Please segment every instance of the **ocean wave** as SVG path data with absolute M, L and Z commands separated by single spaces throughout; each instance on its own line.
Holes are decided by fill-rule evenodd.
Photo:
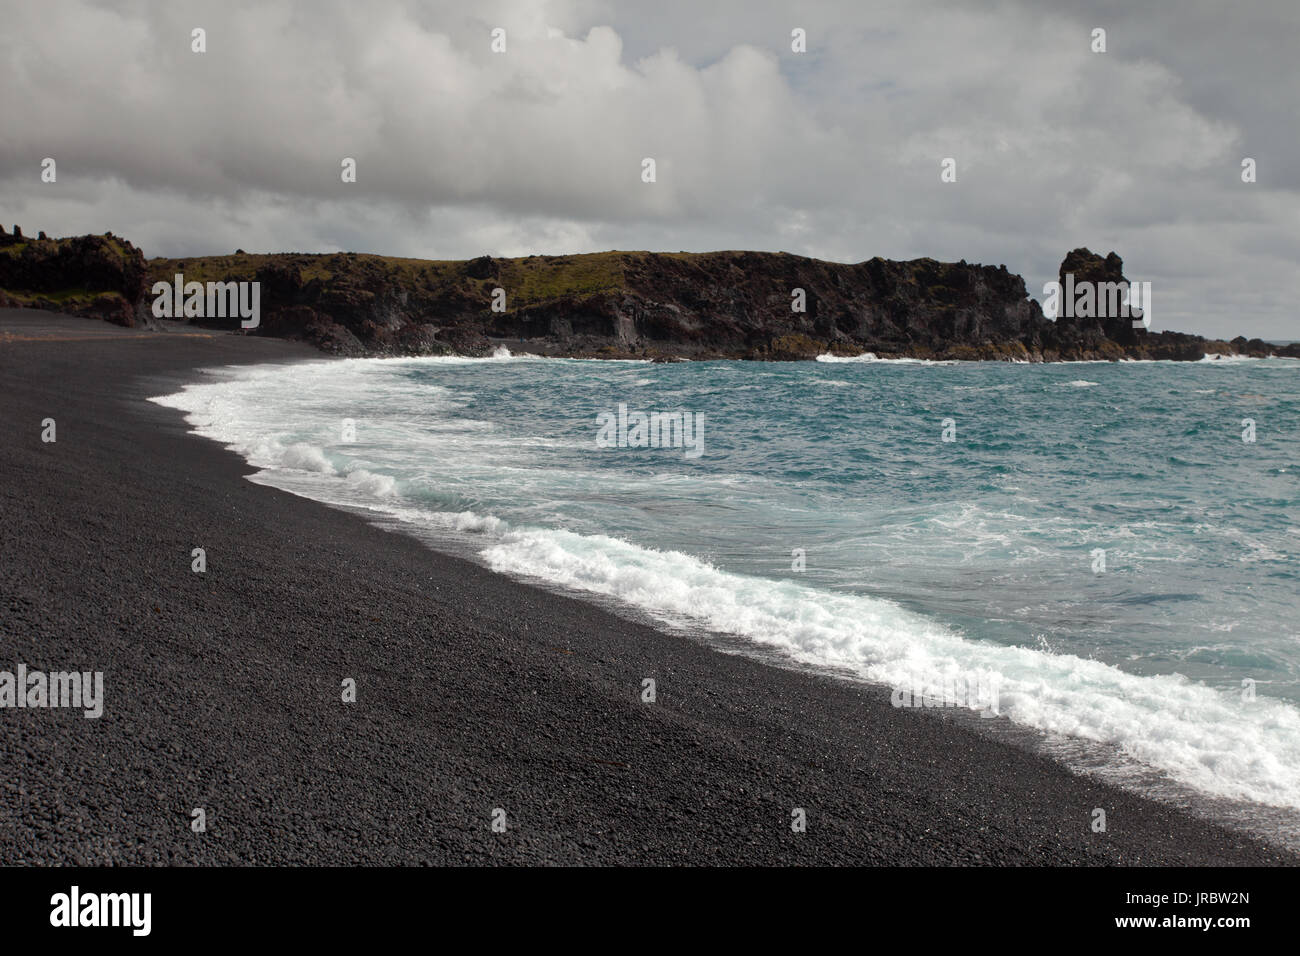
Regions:
M 936 360 L 912 358 L 880 358 L 874 353 L 867 352 L 856 356 L 839 356 L 828 353 L 820 354 L 815 357 L 816 361 L 826 363 L 857 364 L 876 363 L 921 365 L 936 366 L 957 364 L 955 360 Z
M 1160 611 L 1132 613 L 1134 591 L 1099 584 L 1141 579 L 1143 565 L 1190 568 L 1251 564 L 1270 570 L 1290 558 L 1276 536 L 1215 498 L 1202 507 L 1171 495 L 1199 469 L 1180 467 L 1159 486 L 1089 432 L 1064 444 L 1055 433 L 1077 399 L 1043 386 L 950 384 L 989 380 L 965 367 L 948 373 L 821 376 L 789 367 L 673 366 L 654 373 L 660 393 L 693 397 L 717 424 L 738 408 L 760 408 L 765 431 L 747 431 L 743 412 L 735 421 L 732 457 L 686 471 L 671 457 L 594 455 L 572 422 L 587 423 L 604 398 L 574 400 L 574 388 L 594 382 L 614 395 L 643 372 L 512 355 L 495 358 L 363 359 L 226 370 L 155 402 L 181 410 L 196 433 L 220 441 L 260 470 L 249 479 L 341 507 L 362 508 L 431 541 L 471 546 L 488 566 L 513 576 L 600 596 L 670 623 L 737 637 L 797 661 L 893 686 L 958 670 L 999 675 L 1005 716 L 1028 727 L 1115 745 L 1188 785 L 1221 796 L 1300 808 L 1300 710 L 1273 699 L 1242 705 L 1234 696 L 1182 677 L 1129 673 L 1103 662 L 1016 644 L 1026 632 L 1047 631 L 1057 647 L 1091 650 L 1096 634 L 1163 619 L 1171 595 L 1196 592 L 1186 581 L 1137 596 L 1162 600 Z M 874 421 L 904 422 L 952 389 L 983 414 L 1017 422 L 1044 447 L 1069 450 L 1059 459 L 1018 457 L 1020 438 L 959 446 L 933 462 L 871 432 Z M 753 561 L 753 552 L 787 550 L 786 531 L 797 520 L 830 575 L 809 585 L 770 577 L 760 562 L 726 571 L 699 555 Z M 838 406 L 818 424 L 781 417 L 814 388 L 852 385 L 867 395 L 856 418 Z M 1009 573 L 1028 584 L 992 612 L 969 596 Z M 861 593 L 862 567 L 889 579 L 908 607 Z M 1120 642 L 1109 660 L 1179 660 L 1160 644 L 1135 657 Z M 803 445 L 839 434 L 846 420 L 875 441 Z M 652 525 L 671 525 L 680 551 L 653 549 Z M 1053 383 L 1054 373 L 1021 370 L 1034 384 L 1095 388 L 1091 380 Z M 825 449 L 840 449 L 841 472 L 807 464 Z M 1092 548 L 1106 548 L 1110 578 L 1088 570 Z M 952 496 L 935 498 L 926 487 L 947 472 L 954 482 Z M 1104 381 L 1118 393 L 1126 380 L 1165 372 L 1120 372 Z M 1213 623 L 1237 619 L 1239 603 L 1199 618 Z M 1059 497 L 1083 480 L 1091 490 L 1085 503 Z M 984 630 L 972 633 L 938 619 L 969 622 L 983 612 Z M 339 441 L 340 421 L 355 419 L 357 442 Z M 1286 484 L 1264 500 L 1284 516 Z M 1064 596 L 1049 583 L 1073 568 Z M 856 487 L 868 492 L 848 506 L 841 493 Z M 1195 675 L 1220 679 L 1211 660 Z M 748 389 L 789 396 L 774 404 Z M 992 472 L 1005 476 L 980 500 Z M 757 513 L 749 538 L 736 529 Z M 1037 414 L 1050 429 L 1031 432 Z M 995 451 L 996 461 L 964 461 Z M 897 364 L 957 364 L 898 359 Z M 1105 616 L 1120 605 L 1128 617 Z M 495 364 L 526 363 L 506 372 Z
M 754 641 L 802 663 L 846 669 L 867 680 L 898 688 L 934 683 L 945 675 L 988 673 L 998 681 L 1000 712 L 1013 721 L 1040 730 L 1118 746 L 1142 762 L 1167 772 L 1174 780 L 1214 795 L 1300 809 L 1300 711 L 1263 697 L 1247 703 L 1179 676 L 1136 676 L 1100 662 L 1031 648 L 1000 646 L 966 639 L 955 631 L 882 599 L 822 592 L 800 584 L 730 574 L 687 554 L 645 549 L 616 538 L 550 530 L 518 530 L 481 551 L 487 565 L 498 572 L 616 599 L 674 625 L 690 625 Z

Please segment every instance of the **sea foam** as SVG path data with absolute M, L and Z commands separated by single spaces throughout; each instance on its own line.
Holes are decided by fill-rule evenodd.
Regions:
M 1291 482 L 1253 464 L 1265 446 L 1242 446 L 1215 404 L 1202 413 L 1185 406 L 1189 367 L 1097 368 L 1116 411 L 1099 410 L 1074 425 L 1078 397 L 1032 383 L 1094 389 L 1097 381 L 1062 378 L 1058 368 L 959 367 L 918 378 L 902 368 L 852 369 L 878 359 L 821 357 L 842 364 L 832 381 L 795 369 L 721 364 L 666 366 L 655 375 L 684 407 L 703 407 L 719 425 L 720 465 L 701 472 L 646 456 L 590 456 L 595 411 L 625 397 L 627 366 L 501 355 L 490 359 L 347 360 L 225 370 L 155 402 L 183 411 L 195 432 L 228 445 L 260 470 L 250 479 L 397 523 L 426 538 L 459 534 L 494 571 L 597 598 L 703 634 L 725 634 L 760 652 L 892 688 L 975 671 L 998 677 L 1001 714 L 1026 727 L 1108 745 L 1206 794 L 1300 809 L 1300 710 L 1267 694 L 1266 678 L 1256 698 L 1170 673 L 1138 674 L 1116 665 L 1148 659 L 1228 660 L 1239 651 L 1186 634 L 1190 627 L 1225 635 L 1249 627 L 1268 579 L 1254 578 L 1249 601 L 1211 617 L 1203 608 L 1171 619 L 1186 635 L 1181 647 L 1136 645 L 1140 653 L 1115 652 L 1109 663 L 1063 649 L 1085 625 L 1112 640 L 1108 614 L 1158 635 L 1164 619 L 1192 598 L 1170 586 L 1170 572 L 1223 556 L 1215 574 L 1267 560 L 1278 580 L 1293 567 L 1284 539 Z M 1221 498 L 1197 501 L 1189 482 L 1208 466 L 1252 469 L 1253 490 L 1278 518 L 1247 530 L 1224 517 Z M 1018 641 L 971 634 L 972 604 L 1005 576 L 1013 579 L 999 634 L 1020 633 Z M 877 513 L 852 496 L 841 512 L 824 469 L 849 469 L 851 490 L 886 482 Z M 1129 459 L 1156 440 L 1183 442 L 1156 460 L 1186 470 L 1147 481 Z M 710 556 L 721 547 L 737 562 L 747 553 L 785 550 L 785 565 L 745 574 Z M 805 538 L 816 544 L 807 576 L 789 572 L 789 547 Z M 802 435 L 844 420 L 844 436 L 801 447 Z M 940 444 L 939 420 L 958 415 L 964 444 Z M 1257 648 L 1249 674 L 1281 658 L 1286 643 Z M 858 578 L 914 596 L 906 603 L 862 592 Z M 1098 496 L 1069 510 L 1085 471 Z M 1089 573 L 1089 553 L 1106 549 L 1108 575 Z M 653 529 L 667 527 L 684 546 L 655 547 Z M 1135 408 L 1151 419 L 1152 428 L 1116 438 L 1117 430 L 1135 428 Z M 928 502 L 916 495 L 948 473 L 952 480 Z M 339 441 L 340 421 L 356 420 L 356 442 Z M 1198 432 L 1168 426 L 1209 416 Z M 862 391 L 836 392 L 819 386 L 843 381 Z M 1236 446 L 1251 452 L 1238 464 L 1223 453 Z M 1040 430 L 1015 441 L 999 430 L 1018 434 L 1041 420 Z M 757 415 L 766 431 L 746 428 L 743 414 Z M 945 608 L 963 610 L 966 625 L 945 618 Z M 1156 393 L 1135 375 L 1170 383 Z M 845 394 L 863 411 L 846 420 Z M 1011 483 L 1015 496 L 986 498 Z M 1266 366 L 1233 363 L 1243 375 Z

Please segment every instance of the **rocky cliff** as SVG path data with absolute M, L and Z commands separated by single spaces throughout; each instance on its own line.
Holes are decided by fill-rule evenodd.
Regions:
M 35 239 L 24 237 L 18 225 L 11 235 L 0 226 L 0 306 L 38 308 L 99 318 L 129 327 L 148 320 L 144 302 L 148 286 L 148 269 L 142 252 L 130 243 L 110 234 L 49 240 L 42 231 Z
M 1179 333 L 1149 331 L 1126 316 L 1047 319 L 1019 276 L 1000 265 L 873 259 L 852 265 L 780 253 L 737 252 L 695 253 L 622 252 L 460 261 L 417 260 L 358 254 L 276 254 L 145 260 L 133 246 L 111 236 L 28 240 L 0 235 L 0 287 L 23 304 L 94 313 L 124 324 L 150 320 L 148 288 L 155 282 L 259 282 L 262 334 L 306 340 L 331 353 L 348 355 L 485 354 L 498 344 L 533 353 L 590 357 L 808 359 L 823 353 L 944 359 L 1053 360 L 1143 358 L 1198 359 L 1207 353 L 1300 354 L 1296 346 L 1279 349 L 1257 340 L 1225 342 Z M 1082 248 L 1068 253 L 1060 268 L 1077 282 L 1125 282 L 1122 259 L 1113 252 L 1104 257 Z M 196 324 L 235 329 L 240 319 L 195 319 Z

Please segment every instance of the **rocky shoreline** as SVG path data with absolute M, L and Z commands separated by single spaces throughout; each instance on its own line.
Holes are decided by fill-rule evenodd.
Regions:
M 959 720 L 952 710 L 893 707 L 888 689 L 760 662 L 502 576 L 341 511 L 245 479 L 253 467 L 219 444 L 192 435 L 178 413 L 146 400 L 207 377 L 202 368 L 313 360 L 309 348 L 265 337 L 134 330 L 31 310 L 0 311 L 0 425 L 11 438 L 0 450 L 0 494 L 8 520 L 0 554 L 9 668 L 104 673 L 103 714 L 94 720 L 71 708 L 5 710 L 0 743 L 0 865 L 174 866 L 327 865 L 1102 865 L 1295 866 L 1296 854 L 1189 812 L 1071 772 L 1035 750 L 1003 720 Z M 659 679 L 653 707 L 639 697 L 645 676 Z M 807 832 L 791 831 L 792 807 L 806 811 Z M 57 442 L 43 443 L 41 421 L 58 422 Z M 1100 806 L 1112 822 L 1104 833 L 1089 825 Z M 506 833 L 491 828 L 496 807 L 509 815 Z M 357 682 L 354 703 L 340 697 L 344 678 Z M 194 547 L 205 548 L 206 570 L 192 568 Z M 195 807 L 205 810 L 206 831 L 191 828 Z
M 313 255 L 292 253 L 147 260 L 138 248 L 114 235 L 26 239 L 16 225 L 12 234 L 0 229 L 0 307 L 36 308 L 100 318 L 126 327 L 154 325 L 152 287 L 183 275 L 186 282 L 260 282 L 261 313 L 255 334 L 306 342 L 329 354 L 346 356 L 485 355 L 500 346 L 546 356 L 670 361 L 721 359 L 784 361 L 871 354 L 881 358 L 1033 362 L 1141 359 L 1198 360 L 1207 355 L 1300 356 L 1300 344 L 1278 346 L 1242 336 L 1226 342 L 1174 331 L 1150 331 L 1127 316 L 1047 319 L 1022 278 L 1002 265 L 873 259 L 852 265 L 780 253 L 744 252 L 686 253 L 621 252 L 459 261 L 418 260 L 347 253 Z M 1128 284 L 1120 256 L 1073 249 L 1060 264 L 1061 283 Z M 238 318 L 190 318 L 200 327 L 237 329 Z

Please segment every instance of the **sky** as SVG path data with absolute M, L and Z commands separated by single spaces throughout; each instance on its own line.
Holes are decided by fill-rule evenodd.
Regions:
M 1293 0 L 1068 2 L 1064 0 L 768 2 L 760 0 L 482 0 L 455 2 L 312 0 L 121 2 L 0 0 L 0 222 L 58 236 L 113 231 L 157 257 L 252 252 L 364 252 L 425 258 L 562 254 L 613 249 L 782 251 L 851 263 L 879 256 L 1006 264 L 1040 301 L 1066 252 L 1080 246 L 1121 255 L 1130 280 L 1151 282 L 1153 329 L 1300 340 L 1300 5 Z M 343 182 L 343 159 L 356 161 L 356 182 Z M 955 159 L 955 182 L 941 180 L 942 162 Z M 1245 158 L 1254 159 L 1256 182 L 1242 182 Z M 645 158 L 655 159 L 655 182 L 642 181 Z M 804 53 L 791 49 L 796 28 L 807 35 Z M 205 52 L 193 51 L 194 29 L 205 30 Z M 46 158 L 55 159 L 55 182 L 41 177 Z M 491 49 L 497 28 L 504 30 L 505 51 Z M 1096 29 L 1105 30 L 1105 52 L 1094 52 Z

